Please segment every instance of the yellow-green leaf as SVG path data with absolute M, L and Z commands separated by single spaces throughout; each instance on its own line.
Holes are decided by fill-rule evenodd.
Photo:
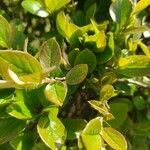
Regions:
M 0 50 L 0 72 L 1 76 L 4 80 L 13 81 L 17 84 L 16 85 L 26 86 L 27 85 L 31 85 L 35 86 L 39 84 L 41 82 L 41 78 L 42 70 L 41 66 L 37 60 L 34 57 L 27 53 L 20 51 L 4 50 Z
M 62 11 L 60 12 L 59 12 L 56 19 L 57 27 L 57 28 L 61 35 L 67 39 L 69 41 L 73 35 L 78 29 L 79 31 L 79 28 L 77 26 L 70 22 L 70 20 L 69 16 L 65 16 L 64 12 Z
M 104 129 L 103 127 L 101 134 L 103 138 L 106 142 L 110 146 L 114 149 L 119 150 L 127 150 L 127 143 L 124 137 L 121 133 L 114 129 L 110 127 L 105 127 Z
M 107 120 L 114 119 L 114 117 L 109 111 L 107 107 L 99 101 L 93 100 L 89 101 L 88 101 L 91 106 L 92 107 L 104 116 Z
M 119 62 L 118 71 L 117 69 L 118 73 L 119 73 L 129 77 L 144 76 L 146 76 L 150 74 L 150 58 L 148 56 L 142 55 L 130 55 L 132 56 L 128 56 L 124 58 L 120 58 Z
M 55 116 L 53 114 L 49 114 L 49 118 L 48 116 L 42 116 L 39 121 L 37 125 L 37 130 L 39 134 L 40 137 L 47 146 L 53 150 L 56 150 L 57 146 L 55 145 L 58 144 L 63 145 L 65 140 L 65 136 L 66 134 L 65 129 L 63 125 L 59 119 Z
M 146 55 L 150 58 L 150 48 L 149 50 L 148 46 L 146 46 L 143 42 L 139 41 L 138 44 L 141 48 L 145 54 Z
M 133 14 L 135 14 L 139 13 L 143 10 L 150 5 L 150 1 L 148 0 L 140 0 L 135 6 L 133 9 Z
M 25 9 L 29 12 L 38 16 L 43 17 L 47 17 L 49 14 L 45 8 L 44 7 L 43 3 L 39 1 L 35 0 L 24 0 L 21 4 L 24 9 Z
M 45 89 L 45 95 L 49 101 L 59 106 L 62 106 L 67 94 L 67 87 L 65 83 L 61 82 L 55 82 L 57 83 L 49 84 L 47 85 Z
M 102 87 L 100 91 L 100 99 L 102 102 L 107 101 L 111 98 L 117 95 L 117 94 L 113 86 L 109 84 L 107 84 L 103 86 Z
M 84 146 L 86 150 L 100 150 L 101 148 L 101 138 L 100 133 L 102 129 L 102 118 L 98 117 L 93 119 L 86 125 L 86 126 L 83 131 L 81 135 L 81 139 Z
M 61 52 L 60 47 L 58 43 L 55 38 L 50 38 L 52 39 L 47 40 L 41 47 L 39 59 L 41 64 L 43 68 L 43 70 L 47 71 L 48 70 L 52 67 L 58 67 L 60 63 L 61 59 Z
M 51 13 L 60 9 L 70 2 L 72 0 L 44 0 L 46 6 L 49 12 Z
M 10 46 L 10 41 L 11 43 L 10 39 L 11 40 L 10 38 L 12 30 L 10 25 L 6 19 L 2 16 L 0 14 L 0 46 L 1 46 L 5 48 L 9 48 Z

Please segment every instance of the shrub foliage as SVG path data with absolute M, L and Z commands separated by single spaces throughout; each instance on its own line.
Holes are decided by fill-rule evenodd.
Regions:
M 104 150 L 108 149 L 125 150 L 129 149 L 134 150 L 149 150 L 150 124 L 150 98 L 149 94 L 150 84 L 150 49 L 145 43 L 145 38 L 149 38 L 149 28 L 145 19 L 148 15 L 146 9 L 150 4 L 150 0 L 141 0 L 137 2 L 134 0 L 86 0 L 82 1 L 72 0 L 14 0 L 12 1 L 2 0 L 0 14 L 0 120 L 0 149 L 5 150 L 46 150 L 50 149 L 55 150 Z

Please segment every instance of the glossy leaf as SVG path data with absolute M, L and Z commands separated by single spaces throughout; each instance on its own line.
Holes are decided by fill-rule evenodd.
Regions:
M 150 1 L 148 0 L 141 0 L 138 2 L 137 3 L 133 9 L 133 14 L 135 14 L 139 13 L 143 10 L 150 5 Z
M 132 5 L 130 0 L 116 0 L 111 4 L 110 8 L 109 13 L 110 11 L 110 15 L 112 19 L 112 20 L 118 23 L 119 23 L 120 27 L 120 28 L 124 26 L 128 20 L 132 10 Z
M 120 133 L 116 130 L 110 127 L 106 127 L 102 129 L 102 133 L 101 133 L 103 138 L 109 145 L 110 146 L 114 149 L 119 150 L 127 150 L 127 144 L 125 139 L 121 133 Z
M 18 119 L 27 120 L 27 119 L 31 119 L 32 117 L 32 115 L 30 111 L 24 103 L 24 102 L 20 100 L 21 101 L 15 102 L 14 102 L 10 105 L 9 106 L 8 108 L 7 106 L 7 113 L 12 116 Z
M 39 59 L 42 66 L 45 71 L 46 71 L 53 67 L 58 67 L 60 63 L 61 59 L 61 52 L 60 47 L 55 38 L 52 38 L 48 40 L 41 46 L 41 49 Z
M 149 46 L 147 46 L 143 43 L 141 42 L 142 41 L 138 42 L 138 44 L 141 48 L 145 54 L 146 56 L 150 57 L 150 49 L 147 47 Z
M 65 83 L 61 82 L 55 82 L 57 83 L 49 84 L 47 85 L 44 92 L 45 92 L 45 95 L 49 101 L 59 106 L 62 106 L 67 94 L 67 87 Z
M 40 1 L 34 0 L 24 0 L 22 3 L 23 8 L 27 10 L 29 12 L 38 16 L 43 17 L 47 17 L 49 14 L 46 9 L 45 9 L 43 5 Z
M 58 30 L 60 34 L 64 37 L 69 41 L 70 41 L 72 37 L 75 33 L 76 32 L 80 29 L 77 27 L 77 26 L 70 22 L 70 20 L 68 16 L 65 16 L 64 12 L 60 11 L 62 12 L 59 12 L 56 19 L 57 27 Z
M 150 73 L 150 61 L 149 57 L 148 57 L 144 55 L 131 55 L 133 56 L 128 56 L 124 58 L 120 58 L 119 63 L 118 73 L 122 74 L 129 77 L 144 76 L 149 75 Z
M 0 68 L 0 73 L 3 79 L 10 81 L 12 81 L 18 85 L 24 86 L 29 85 L 34 86 L 40 83 L 41 81 L 41 77 L 42 69 L 39 63 L 34 57 L 27 53 L 19 51 L 14 51 L 8 50 L 2 51 L 1 49 L 0 54 L 0 61 L 1 65 Z
M 0 46 L 1 46 L 5 48 L 10 48 L 10 41 L 11 43 L 10 39 L 11 40 L 10 38 L 12 30 L 10 25 L 6 19 L 2 16 L 0 14 Z
M 75 66 L 67 73 L 66 78 L 67 85 L 68 84 L 73 85 L 81 83 L 86 77 L 88 72 L 88 66 L 85 64 L 80 64 Z
M 1 128 L 0 133 L 0 144 L 5 143 L 3 142 L 7 142 L 11 140 L 19 134 L 25 127 L 25 121 L 14 119 L 16 118 L 8 117 L 10 118 L 0 119 L 0 130 Z
M 58 1 L 54 0 L 44 0 L 44 2 L 49 12 L 51 13 L 60 9 L 70 2 L 72 0 L 56 0 Z
M 78 138 L 79 138 L 79 136 L 82 131 L 85 127 L 87 123 L 85 120 L 81 119 L 63 119 L 62 121 L 67 131 L 67 139 L 70 140 L 74 140 Z
M 89 101 L 88 101 L 91 106 L 106 118 L 106 120 L 114 119 L 114 117 L 109 111 L 107 107 L 99 101 L 93 100 Z
M 85 35 L 85 45 L 89 47 L 91 49 L 96 52 L 103 52 L 105 47 L 106 47 L 106 36 L 104 31 L 103 30 L 101 31 L 95 31 L 97 32 L 93 35 L 88 35 L 90 36 Z
M 74 63 L 75 65 L 80 64 L 87 64 L 88 66 L 88 73 L 92 73 L 96 67 L 97 62 L 95 54 L 91 51 L 87 49 L 84 50 L 80 52 L 79 53 L 76 58 Z
M 117 93 L 115 91 L 114 87 L 111 85 L 107 84 L 103 86 L 102 87 L 100 91 L 100 101 L 104 102 L 109 100 L 111 98 L 117 95 Z
M 59 119 L 55 116 L 53 114 L 49 114 L 49 117 L 45 116 L 42 116 L 39 121 L 37 125 L 37 129 L 40 137 L 46 145 L 50 148 L 55 150 L 56 148 L 56 144 L 64 145 L 62 144 L 64 144 L 65 136 L 66 132 L 65 134 L 65 129 L 63 125 Z
M 98 64 L 103 64 L 107 62 L 108 61 L 113 57 L 115 48 L 114 35 L 111 31 L 108 35 L 108 40 L 107 45 L 103 52 L 100 53 L 95 56 L 97 56 L 97 60 Z
M 86 150 L 90 150 L 92 149 L 97 150 L 101 149 L 101 138 L 100 133 L 102 129 L 102 118 L 98 117 L 96 118 L 91 120 L 86 126 L 83 131 L 81 135 L 82 142 Z

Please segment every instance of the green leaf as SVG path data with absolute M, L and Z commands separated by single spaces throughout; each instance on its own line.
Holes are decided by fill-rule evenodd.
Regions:
M 122 134 L 117 131 L 114 129 L 110 127 L 106 127 L 102 129 L 102 133 L 101 133 L 103 138 L 109 145 L 110 146 L 114 149 L 119 150 L 127 150 L 127 143 L 125 139 Z
M 148 0 L 140 0 L 135 6 L 133 9 L 133 13 L 132 11 L 133 14 L 137 14 L 144 10 L 144 9 L 150 5 L 150 1 Z
M 67 94 L 67 87 L 65 83 L 61 82 L 55 82 L 57 83 L 49 84 L 47 85 L 44 92 L 45 92 L 45 95 L 49 101 L 59 106 L 62 106 Z
M 16 118 L 8 117 L 10 118 L 0 119 L 0 130 L 1 128 L 0 133 L 0 144 L 5 143 L 3 142 L 7 142 L 11 140 L 19 134 L 25 127 L 25 121 L 14 119 Z
M 51 13 L 60 9 L 70 2 L 72 0 L 56 0 L 58 1 L 54 0 L 44 0 L 46 6 L 49 12 Z
M 5 48 L 10 48 L 10 41 L 11 43 L 10 39 L 11 40 L 10 38 L 12 30 L 10 25 L 6 19 L 2 16 L 0 14 L 0 46 L 1 46 Z
M 88 73 L 92 73 L 96 67 L 97 62 L 96 57 L 94 53 L 88 49 L 86 49 L 80 52 L 79 53 L 76 58 L 74 63 L 75 65 L 80 64 L 87 64 L 88 66 Z
M 9 116 L 6 110 L 7 110 L 8 105 L 9 107 L 10 102 L 8 102 L 5 100 L 0 100 L 0 119 L 7 118 Z
M 49 117 L 45 116 L 42 116 L 39 121 L 37 125 L 37 128 L 39 135 L 45 144 L 50 148 L 54 150 L 56 149 L 56 144 L 58 144 L 63 145 L 65 140 L 65 129 L 63 125 L 59 119 L 55 116 L 53 114 L 49 114 Z
M 148 46 L 146 46 L 143 42 L 139 41 L 138 44 L 141 48 L 147 57 L 148 56 L 150 59 L 150 48 L 149 50 Z
M 107 84 L 103 86 L 102 87 L 100 91 L 100 101 L 103 102 L 107 101 L 111 98 L 117 95 L 117 93 L 115 91 L 114 87 L 112 85 L 108 84 Z
M 150 58 L 144 55 L 131 55 L 133 56 L 128 56 L 124 58 L 120 58 L 119 62 L 118 73 L 122 74 L 129 77 L 145 76 L 146 76 L 150 74 Z
M 111 114 L 112 113 L 114 117 L 114 118 L 113 120 L 109 120 L 108 122 L 112 127 L 117 128 L 121 126 L 123 124 L 127 117 L 127 113 L 129 109 L 128 106 L 129 105 L 120 101 L 118 103 L 116 99 L 116 102 L 112 103 L 109 104 Z
M 114 54 L 115 45 L 114 40 L 114 36 L 112 32 L 111 31 L 108 35 L 108 40 L 107 45 L 103 52 L 100 53 L 95 56 L 97 56 L 97 60 L 98 64 L 103 64 L 110 60 L 113 56 Z
M 37 142 L 32 149 L 33 150 L 49 150 L 49 147 L 45 145 L 41 140 L 38 144 Z
M 107 107 L 99 101 L 93 100 L 87 102 L 92 106 L 90 107 L 92 107 L 96 110 L 106 118 L 106 120 L 114 119 L 114 117 L 109 111 Z
M 67 85 L 68 84 L 73 85 L 78 84 L 82 82 L 84 82 L 82 81 L 86 78 L 88 71 L 88 66 L 85 64 L 80 64 L 75 66 L 67 73 L 66 78 Z
M 24 102 L 20 100 L 21 101 L 15 102 L 13 102 L 13 103 L 8 106 L 10 107 L 7 107 L 7 113 L 12 116 L 18 119 L 27 120 L 27 119 L 31 119 L 32 117 L 32 115 L 30 111 L 24 103 Z
M 82 131 L 85 127 L 87 123 L 85 120 L 81 119 L 63 119 L 62 121 L 67 131 L 67 139 L 70 140 L 74 140 L 78 138 L 79 138 L 79 136 Z
M 86 126 L 83 131 L 81 135 L 82 142 L 86 150 L 100 150 L 101 148 L 101 138 L 100 133 L 102 129 L 102 118 L 98 117 L 93 119 L 92 119 Z
M 120 28 L 126 25 L 127 22 L 131 13 L 132 9 L 132 5 L 130 0 L 116 0 L 111 4 L 110 8 L 109 13 L 110 11 L 110 15 L 113 21 L 117 22 L 119 24 Z
M 68 40 L 66 41 L 72 42 L 72 44 L 76 43 L 78 41 L 79 33 L 80 35 L 79 31 L 79 27 L 78 27 L 74 24 L 70 22 L 70 20 L 69 16 L 65 16 L 64 12 L 62 11 L 60 12 L 59 12 L 56 19 L 57 29 L 62 36 Z
M 74 62 L 76 58 L 80 51 L 78 50 L 80 49 L 73 49 L 73 50 L 69 52 L 68 57 L 69 63 L 73 66 L 74 66 Z
M 88 9 L 86 13 L 86 20 L 87 24 L 91 19 L 93 19 L 96 12 L 96 3 L 95 3 L 91 5 Z
M 101 31 L 95 31 L 97 32 L 93 35 L 86 36 L 88 35 L 86 33 L 85 38 L 85 45 L 91 49 L 96 52 L 103 52 L 105 47 L 106 47 L 106 38 L 105 31 L 103 30 Z
M 34 145 L 34 134 L 32 132 L 28 132 L 23 134 L 22 134 L 17 137 L 10 142 L 11 146 L 15 149 L 13 150 L 28 150 L 26 149 L 31 150 Z
M 142 96 L 136 96 L 133 98 L 133 102 L 135 106 L 138 110 L 143 110 L 146 106 L 146 102 Z
M 41 81 L 41 77 L 42 69 L 39 63 L 34 57 L 27 53 L 20 51 L 4 50 L 6 51 L 1 50 L 0 53 L 0 65 L 1 63 L 0 69 L 0 73 L 3 79 L 5 80 L 12 81 L 17 85 L 22 87 L 27 86 L 37 86 Z M 11 82 L 10 84 L 12 84 Z
M 44 7 L 42 3 L 40 1 L 36 0 L 24 0 L 21 4 L 23 8 L 27 10 L 29 12 L 38 16 L 43 17 L 47 17 L 49 14 L 45 8 L 44 10 Z
M 50 68 L 55 67 L 59 67 L 59 66 L 61 59 L 61 52 L 60 47 L 55 38 L 50 38 L 52 39 L 47 40 L 41 47 L 39 59 L 42 66 L 45 71 L 48 71 Z

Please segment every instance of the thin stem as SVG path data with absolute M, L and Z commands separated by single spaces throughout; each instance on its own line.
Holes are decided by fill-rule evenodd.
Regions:
M 125 82 L 134 84 L 141 87 L 150 89 L 150 85 L 144 84 L 143 82 L 132 80 L 134 79 L 117 79 L 118 82 Z

